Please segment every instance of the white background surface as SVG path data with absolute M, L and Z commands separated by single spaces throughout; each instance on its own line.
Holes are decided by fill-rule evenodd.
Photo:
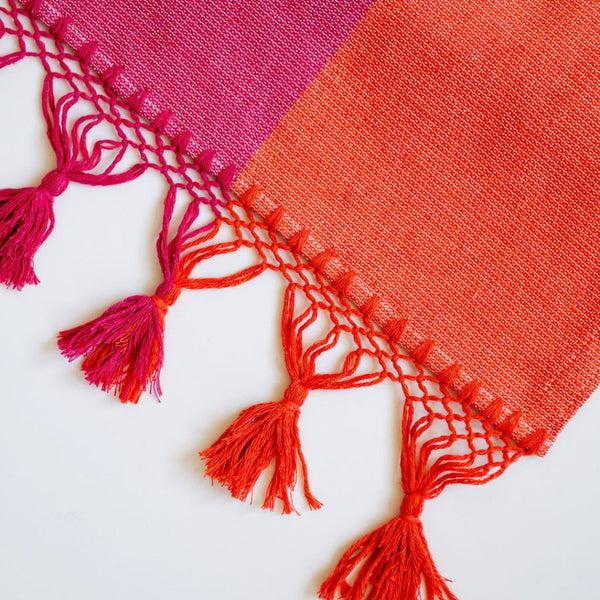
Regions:
M 314 493 L 325 505 L 320 511 L 285 516 L 231 499 L 226 491 L 204 478 L 198 451 L 211 444 L 244 406 L 280 397 L 286 383 L 278 336 L 282 280 L 269 272 L 237 289 L 183 293 L 166 318 L 166 362 L 162 373 L 163 403 L 145 395 L 137 406 L 123 404 L 86 383 L 76 363 L 70 365 L 56 350 L 55 333 L 93 318 L 116 300 L 135 293 L 151 293 L 160 279 L 153 249 L 165 185 L 152 172 L 129 184 L 98 189 L 74 184 L 55 202 L 56 228 L 35 259 L 41 285 L 20 292 L 0 288 L 0 598 L 11 600 L 197 600 L 310 600 L 347 545 L 396 514 L 400 500 L 398 461 L 400 399 L 391 385 L 341 392 L 311 392 L 301 415 L 301 437 Z M 461 600 L 600 599 L 600 440 L 600 398 L 597 392 L 567 427 L 545 459 L 527 458 L 512 466 L 500 479 L 481 487 L 453 486 L 425 507 L 423 522 L 439 572 L 453 580 L 452 589 Z M 53 165 L 38 103 L 42 71 L 34 58 L 0 71 L 0 187 L 35 185 Z

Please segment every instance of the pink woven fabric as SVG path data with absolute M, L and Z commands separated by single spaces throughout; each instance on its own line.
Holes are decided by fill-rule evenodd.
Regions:
M 370 0 L 296 0 L 283 3 L 273 0 L 249 0 L 245 2 L 193 0 L 185 3 L 156 0 L 133 2 L 126 0 L 53 0 L 42 7 L 42 20 L 53 22 L 52 10 L 73 20 L 65 39 L 76 48 L 92 40 L 99 43 L 98 51 L 91 58 L 91 64 L 103 72 L 109 64 L 122 66 L 126 75 L 115 82 L 115 88 L 125 96 L 132 91 L 146 88 L 153 91 L 140 112 L 151 120 L 164 109 L 171 109 L 175 116 L 167 129 L 168 135 L 175 135 L 184 129 L 192 133 L 189 150 L 215 149 L 219 163 L 242 165 L 254 152 L 301 93 L 340 45 L 371 4 Z

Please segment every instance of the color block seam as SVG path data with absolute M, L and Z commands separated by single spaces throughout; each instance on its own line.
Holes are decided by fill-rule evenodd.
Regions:
M 280 234 L 286 211 L 279 207 L 262 218 L 251 209 L 259 190 L 253 185 L 237 198 L 191 161 L 118 97 L 84 61 L 12 0 L 0 0 L 0 17 L 12 18 L 16 26 L 0 29 L 18 38 L 18 51 L 0 56 L 0 69 L 27 56 L 38 56 L 45 71 L 41 97 L 47 136 L 56 157 L 56 167 L 35 187 L 0 189 L 0 282 L 17 289 L 38 283 L 32 259 L 54 225 L 53 201 L 71 181 L 92 185 L 111 185 L 134 179 L 150 168 L 159 171 L 169 184 L 156 251 L 163 279 L 153 293 L 131 296 L 109 307 L 98 318 L 59 333 L 58 346 L 67 360 L 83 359 L 80 368 L 89 383 L 115 395 L 123 402 L 137 403 L 144 391 L 160 395 L 165 315 L 182 290 L 226 289 L 247 282 L 269 268 L 287 281 L 281 315 L 281 348 L 289 383 L 281 400 L 255 404 L 242 411 L 217 440 L 199 454 L 205 462 L 205 476 L 227 488 L 233 497 L 252 502 L 256 481 L 274 464 L 263 505 L 268 511 L 280 506 L 283 513 L 296 512 L 292 496 L 300 480 L 309 509 L 317 509 L 322 505 L 311 493 L 299 432 L 299 412 L 311 389 L 341 390 L 376 385 L 388 378 L 400 386 L 403 394 L 401 429 L 400 474 L 404 495 L 397 515 L 350 546 L 317 592 L 322 600 L 344 597 L 363 598 L 365 592 L 374 598 L 421 598 L 423 589 L 430 600 L 457 600 L 436 567 L 426 541 L 421 518 L 424 502 L 440 495 L 448 484 L 481 485 L 498 477 L 527 451 L 470 406 L 473 389 L 458 397 L 409 355 L 368 316 L 377 308 L 378 299 L 372 296 L 360 309 L 345 295 L 355 277 L 345 270 L 331 285 L 320 272 L 334 256 L 325 250 L 309 264 L 297 248 L 308 245 L 308 232 L 297 231 L 287 243 Z M 195 268 L 203 262 L 244 248 L 252 249 L 257 262 L 214 277 L 198 277 Z M 341 344 L 347 354 L 341 365 L 322 370 L 319 358 Z M 112 136 L 91 140 L 88 133 L 105 120 L 113 127 Z M 137 164 L 124 171 L 115 170 L 129 148 L 139 153 Z M 183 216 L 173 219 L 179 189 L 189 197 Z M 197 220 L 204 205 L 216 217 L 203 225 Z M 103 149 L 114 150 L 113 159 L 100 166 Z M 406 322 L 397 320 L 396 336 L 401 334 Z M 86 108 L 83 115 L 69 112 L 75 107 Z M 38 47 L 29 51 L 29 40 Z M 429 344 L 420 350 L 423 359 Z
M 482 387 L 481 383 L 464 371 L 461 366 L 436 347 L 436 342 L 413 329 L 408 319 L 393 316 L 395 310 L 369 287 L 361 276 L 347 267 L 333 248 L 324 248 L 307 229 L 296 223 L 287 213 L 253 185 L 237 178 L 233 192 L 251 199 L 251 207 L 279 234 L 295 246 L 308 260 L 314 270 L 333 283 L 334 287 L 358 306 L 365 316 L 381 326 L 391 342 L 406 349 L 413 360 L 429 370 L 444 384 L 456 391 L 458 397 L 472 405 L 492 426 L 509 436 L 528 454 L 544 455 L 548 450 L 550 438 L 547 429 L 535 429 L 526 422 L 521 411 L 511 411 L 500 398 L 495 398 Z M 119 96 L 131 111 L 141 115 L 162 135 L 166 136 L 181 154 L 189 155 L 201 171 L 213 175 L 226 193 L 233 185 L 236 169 L 233 164 L 222 166 L 212 149 L 202 149 L 189 130 L 185 129 L 174 111 L 157 103 L 149 89 L 137 89 L 127 75 L 124 67 L 120 65 L 94 40 L 87 39 L 74 24 L 69 16 L 63 16 L 50 0 L 18 0 L 33 16 L 43 22 L 58 40 L 70 46 L 81 61 L 97 72 L 104 85 Z

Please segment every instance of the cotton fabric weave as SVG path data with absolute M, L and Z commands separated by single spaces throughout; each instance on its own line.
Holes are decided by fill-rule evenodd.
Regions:
M 49 4 L 58 14 L 71 16 L 77 33 L 70 32 L 77 44 L 91 39 L 99 44 L 99 54 L 90 60 L 102 72 L 106 61 L 123 67 L 127 82 L 115 82 L 125 94 L 131 89 L 149 89 L 152 106 L 146 105 L 144 116 L 152 117 L 162 110 L 171 109 L 175 116 L 168 133 L 174 135 L 185 129 L 193 135 L 192 147 L 215 150 L 220 163 L 243 165 L 339 46 L 370 6 L 370 0 L 294 0 L 290 1 L 260 0 L 210 2 L 203 0 L 180 2 L 165 0 L 145 0 L 139 3 L 128 0 L 52 0 Z M 51 9 L 47 4 L 44 8 L 50 18 Z
M 336 248 L 345 266 L 359 274 L 363 288 L 357 285 L 350 292 L 360 304 L 373 292 L 383 297 L 385 304 L 375 315 L 384 324 L 398 316 L 409 319 L 405 343 L 412 349 L 425 339 L 436 342 L 427 362 L 437 373 L 456 361 L 463 367 L 459 385 L 475 379 L 483 385 L 477 404 L 482 409 L 498 398 L 504 403 L 500 420 L 522 413 L 516 436 L 544 427 L 552 439 L 600 383 L 600 15 L 598 3 L 505 2 L 501 3 L 422 2 L 413 3 L 386 0 L 378 2 L 243 170 L 240 188 L 259 182 L 266 200 L 285 207 L 294 223 L 307 226 L 319 244 Z
M 110 64 L 124 67 L 115 85 L 125 96 L 140 88 L 151 92 L 143 111 L 151 118 L 167 105 L 175 113 L 169 133 L 192 132 L 191 152 L 214 147 L 221 165 L 233 161 L 242 171 L 234 187 L 240 193 L 255 183 L 262 190 L 255 206 L 264 216 L 280 205 L 286 212 L 279 229 L 288 236 L 302 229 L 310 233 L 305 252 L 311 258 L 326 247 L 334 249 L 339 259 L 325 272 L 333 277 L 346 270 L 358 274 L 347 294 L 361 305 L 375 293 L 383 302 L 373 315 L 383 327 L 398 317 L 409 321 L 402 341 L 410 351 L 429 341 L 434 343 L 424 362 L 437 373 L 457 362 L 462 367 L 457 386 L 475 381 L 483 386 L 475 404 L 480 410 L 493 406 L 496 423 L 520 415 L 515 434 L 518 441 L 542 427 L 551 441 L 600 382 L 600 284 L 599 219 L 600 7 L 594 2 L 503 1 L 497 3 L 388 0 L 369 2 L 219 2 L 80 2 L 53 0 L 40 14 L 50 21 L 57 14 L 71 16 L 70 42 L 77 46 L 93 40 L 99 43 L 96 59 L 100 72 Z

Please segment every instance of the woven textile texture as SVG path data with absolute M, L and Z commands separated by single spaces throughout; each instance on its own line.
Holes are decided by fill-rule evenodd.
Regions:
M 270 270 L 282 277 L 281 350 L 288 382 L 282 397 L 247 407 L 201 455 L 206 475 L 245 501 L 263 474 L 270 477 L 262 507 L 295 513 L 299 487 L 310 510 L 321 508 L 302 449 L 298 418 L 312 390 L 340 391 L 392 382 L 403 397 L 400 470 L 404 496 L 397 516 L 351 545 L 317 592 L 322 600 L 457 600 L 430 555 L 421 520 L 424 503 L 456 483 L 478 485 L 494 479 L 523 454 L 541 454 L 600 380 L 600 293 L 598 119 L 600 108 L 600 8 L 592 2 L 561 4 L 558 11 L 541 2 L 453 3 L 382 0 L 367 10 L 363 3 L 248 3 L 241 9 L 234 3 L 88 3 L 0 0 L 0 68 L 18 68 L 19 60 L 39 60 L 42 67 L 41 107 L 55 166 L 29 187 L 0 189 L 0 281 L 16 290 L 41 282 L 34 268 L 35 254 L 55 227 L 54 204 L 71 183 L 113 187 L 153 170 L 167 186 L 156 250 L 161 279 L 153 294 L 136 294 L 101 310 L 98 317 L 60 332 L 57 345 L 67 360 L 79 362 L 87 382 L 134 404 L 149 392 L 160 397 L 166 322 L 182 291 L 236 287 Z M 241 36 L 223 41 L 225 21 Z M 223 273 L 217 268 L 224 254 L 232 259 Z
M 361 305 L 375 293 L 382 301 L 374 316 L 383 327 L 399 318 L 408 319 L 402 342 L 412 352 L 426 343 L 425 364 L 437 372 L 459 364 L 458 387 L 477 381 L 481 388 L 476 407 L 493 412 L 498 423 L 509 418 L 519 421 L 514 433 L 519 441 L 539 429 L 546 429 L 550 442 L 600 382 L 599 299 L 599 171 L 600 9 L 595 1 L 550 4 L 537 0 L 486 3 L 379 1 L 364 16 L 368 2 L 250 3 L 162 2 L 75 2 L 57 0 L 41 4 L 40 15 L 51 25 L 60 14 L 71 19 L 64 37 L 77 48 L 98 41 L 87 58 L 100 71 L 118 67 L 111 83 L 125 98 L 140 90 L 149 91 L 139 110 L 152 120 L 167 106 L 174 112 L 165 129 L 167 134 L 186 134 L 187 151 L 217 150 L 217 162 L 245 168 L 233 188 L 240 193 L 255 183 L 262 190 L 254 207 L 264 216 L 277 207 L 286 208 L 280 230 L 288 236 L 305 229 L 310 235 L 304 249 L 309 257 L 331 248 L 337 255 L 324 272 L 333 279 L 347 270 L 357 274 L 348 294 Z
M 114 82 L 115 88 L 126 97 L 134 90 L 146 89 L 151 93 L 139 111 L 151 120 L 164 110 L 173 110 L 175 116 L 166 131 L 171 137 L 184 130 L 191 133 L 189 150 L 210 148 L 216 152 L 220 164 L 234 163 L 239 166 L 247 160 L 343 41 L 371 4 L 371 0 L 295 0 L 283 3 L 276 0 L 259 0 L 210 2 L 203 0 L 180 2 L 165 0 L 145 0 L 139 3 L 128 0 L 54 0 L 42 3 L 40 17 L 52 23 L 57 15 L 70 17 L 72 21 L 65 39 L 77 48 L 91 41 L 98 43 L 98 49 L 90 57 L 90 64 L 102 73 L 109 64 L 123 68 L 122 76 Z
M 426 363 L 438 372 L 456 361 L 462 366 L 462 384 L 474 379 L 481 383 L 480 409 L 500 400 L 502 418 L 521 413 L 517 436 L 539 428 L 547 429 L 551 440 L 600 383 L 600 12 L 597 2 L 405 2 L 382 0 L 371 11 L 247 165 L 238 188 L 258 182 L 266 200 L 284 207 L 293 222 L 308 228 L 321 246 L 335 248 L 345 267 L 359 273 L 361 282 L 349 291 L 359 303 L 374 291 L 386 302 L 375 315 L 382 324 L 399 316 L 409 319 L 404 342 L 410 350 L 427 339 L 434 343 Z

